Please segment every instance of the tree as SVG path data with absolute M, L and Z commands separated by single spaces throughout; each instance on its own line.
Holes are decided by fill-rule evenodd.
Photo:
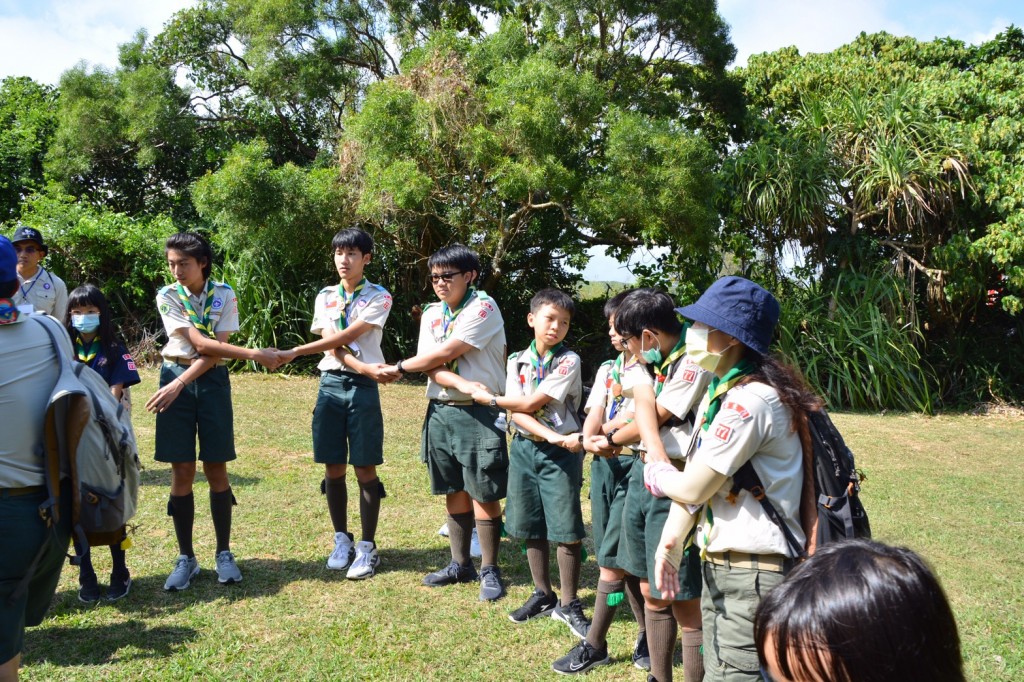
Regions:
M 34 192 L 41 190 L 45 185 L 43 170 L 43 161 L 55 128 L 56 92 L 48 86 L 37 83 L 27 77 L 7 77 L 0 84 L 0 222 L 11 222 L 19 218 L 22 201 Z

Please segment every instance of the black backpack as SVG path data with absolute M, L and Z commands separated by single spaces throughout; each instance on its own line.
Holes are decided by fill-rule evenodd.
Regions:
M 860 483 L 865 477 L 855 466 L 853 454 L 824 409 L 806 413 L 806 426 L 801 428 L 801 441 L 804 449 L 805 485 L 808 478 L 805 470 L 813 468 L 814 492 L 816 519 L 802 515 L 805 534 L 809 541 L 813 536 L 819 546 L 847 538 L 871 537 L 868 516 L 859 497 Z M 805 547 L 800 545 L 765 494 L 762 482 L 749 459 L 735 474 L 730 497 L 734 498 L 741 489 L 748 491 L 759 501 L 768 516 L 783 532 L 790 547 L 796 556 L 803 558 L 809 555 Z

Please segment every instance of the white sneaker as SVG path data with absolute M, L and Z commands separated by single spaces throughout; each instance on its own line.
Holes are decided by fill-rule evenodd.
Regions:
M 344 570 L 349 567 L 353 559 L 354 550 L 351 538 L 345 532 L 335 532 L 335 547 L 327 561 L 327 568 L 333 570 Z
M 351 580 L 360 580 L 370 578 L 375 574 L 375 570 L 380 564 L 380 560 L 378 551 L 372 542 L 366 541 L 361 541 L 356 544 L 355 557 L 347 573 L 347 578 Z
M 471 557 L 476 558 L 482 558 L 482 553 L 479 541 L 477 529 L 474 527 L 472 530 L 470 552 Z
M 445 537 L 449 536 L 448 524 L 446 523 L 441 526 L 438 531 L 438 535 Z

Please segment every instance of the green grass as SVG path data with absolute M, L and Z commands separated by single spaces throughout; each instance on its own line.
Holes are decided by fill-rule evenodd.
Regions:
M 196 551 L 204 570 L 190 591 L 169 595 L 160 589 L 177 553 L 171 522 L 165 513 L 170 469 L 152 461 L 154 419 L 140 408 L 155 384 L 155 372 L 147 371 L 135 395 L 135 421 L 145 468 L 134 548 L 127 555 L 135 582 L 130 597 L 112 605 L 86 606 L 76 601 L 77 573 L 66 569 L 48 619 L 25 634 L 24 680 L 343 679 L 551 679 L 550 662 L 575 644 L 565 625 L 547 619 L 518 626 L 507 620 L 507 612 L 521 604 L 532 590 L 527 564 L 517 543 L 503 542 L 501 560 L 510 589 L 509 598 L 495 604 L 479 603 L 475 584 L 432 590 L 419 585 L 423 574 L 448 562 L 447 541 L 435 534 L 444 517 L 442 501 L 429 495 L 426 474 L 419 460 L 419 430 L 425 405 L 421 386 L 388 386 L 381 391 L 386 418 L 385 464 L 380 472 L 389 494 L 383 502 L 378 542 L 382 549 L 383 570 L 370 582 L 351 582 L 323 567 L 333 539 L 325 503 L 318 490 L 323 470 L 312 463 L 309 423 L 317 383 L 311 378 L 253 374 L 234 375 L 235 432 L 239 458 L 230 468 L 237 499 L 233 544 L 245 577 L 241 585 L 221 587 L 212 572 L 214 546 L 204 481 L 197 482 Z M 970 680 L 1011 680 L 1024 678 L 1024 508 L 1021 504 L 1019 444 L 1024 436 L 1024 418 L 1001 416 L 876 416 L 841 414 L 835 418 L 868 475 L 863 494 L 877 539 L 915 548 L 931 562 L 949 594 L 958 618 Z M 625 607 L 608 637 L 614 664 L 587 675 L 588 680 L 644 679 L 628 662 L 635 630 Z M 597 579 L 592 553 L 584 568 L 582 595 L 590 613 Z M 104 583 L 109 558 L 101 547 L 94 562 Z M 350 479 L 350 517 L 359 528 L 354 483 Z

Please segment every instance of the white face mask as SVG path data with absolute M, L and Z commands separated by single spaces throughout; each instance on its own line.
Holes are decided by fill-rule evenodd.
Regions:
M 686 353 L 690 360 L 702 368 L 710 372 L 715 372 L 722 358 L 722 353 L 713 353 L 708 350 L 709 329 L 705 328 L 690 327 L 686 332 L 685 343 Z M 726 349 L 731 348 L 733 344 Z

